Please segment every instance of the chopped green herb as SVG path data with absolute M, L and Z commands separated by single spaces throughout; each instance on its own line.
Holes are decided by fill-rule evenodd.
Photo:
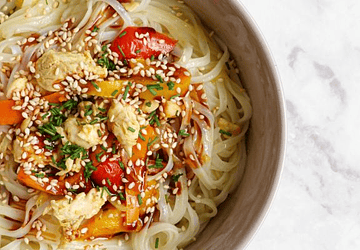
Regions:
M 157 74 L 154 76 L 161 82 L 159 83 L 163 83 L 164 82 L 161 76 Z
M 119 159 L 119 164 L 121 169 L 124 170 L 125 170 L 125 165 L 124 167 L 123 161 L 122 163 Z
M 93 110 L 87 110 L 84 114 L 85 117 L 91 115 L 93 112 Z
M 122 36 L 126 35 L 127 32 L 125 31 L 123 32 L 119 35 L 119 38 L 124 37 Z
M 137 50 L 134 52 L 137 54 L 141 52 L 141 49 Z
M 119 192 L 118 195 L 121 201 L 122 200 L 126 200 L 123 193 L 121 192 Z
M 153 89 L 159 90 L 163 90 L 163 87 L 160 86 L 160 84 L 150 84 L 146 86 L 148 90 L 149 90 L 152 95 L 156 95 L 158 93 Z
M 172 99 L 176 98 L 180 96 L 180 94 L 176 94 L 176 95 L 170 97 L 170 99 Z
M 103 45 L 102 48 L 102 49 L 103 52 L 107 51 L 108 46 L 107 45 Z
M 53 150 L 55 148 L 53 146 L 45 145 L 44 148 L 49 150 Z
M 156 238 L 155 243 L 155 248 L 156 250 L 159 246 L 159 238 Z
M 92 31 L 92 32 L 96 32 L 100 29 L 96 26 L 95 25 Z
M 52 155 L 51 157 L 52 163 L 56 165 L 56 162 L 54 156 Z
M 151 102 L 147 102 L 144 104 L 148 107 L 151 107 L 152 103 L 151 105 Z
M 98 129 L 97 132 L 99 137 L 102 137 L 102 133 L 100 129 Z
M 57 132 L 55 127 L 52 123 L 48 123 L 38 127 L 39 132 L 44 135 L 56 136 L 57 134 Z
M 123 97 L 123 100 L 126 100 L 130 87 L 130 83 L 129 82 L 125 89 Z
M 116 148 L 115 144 L 113 145 L 112 146 L 112 154 L 115 154 L 116 152 Z
M 108 188 L 105 186 L 102 188 L 105 189 L 105 190 L 108 194 L 110 197 L 112 195 Z
M 95 119 L 93 120 L 88 124 L 90 124 L 92 125 L 98 122 L 100 120 L 97 119 Z
M 98 107 L 98 111 L 99 109 L 101 112 L 105 112 L 108 111 L 104 108 L 102 108 Z
M 64 108 L 68 110 L 69 110 L 73 109 L 77 107 L 78 103 L 77 101 L 71 99 L 71 100 L 66 101 L 62 106 Z
M 106 181 L 109 186 L 113 185 L 112 184 L 110 180 L 108 179 L 110 178 L 106 178 Z
M 87 162 L 84 167 L 84 175 L 86 182 L 87 182 L 89 178 L 90 178 L 93 171 L 97 170 L 97 168 L 92 165 L 92 162 Z
M 154 123 L 154 121 L 159 128 L 161 125 L 157 115 L 152 116 L 154 117 L 149 121 L 150 126 L 151 125 L 155 124 Z
M 94 82 L 96 81 L 91 81 L 91 83 L 97 91 L 98 90 L 100 89 L 99 86 Z
M 107 148 L 103 145 L 100 146 L 103 151 L 107 152 Z
M 38 173 L 34 175 L 36 176 L 35 177 L 39 178 L 43 178 L 45 176 L 44 173 Z
M 179 135 L 186 137 L 190 135 L 191 134 L 186 133 L 185 130 L 180 130 L 179 133 Z
M 43 121 L 48 115 L 49 117 L 50 113 L 48 112 L 41 117 Z
M 158 139 L 157 135 L 152 141 L 150 137 L 148 143 L 148 145 L 147 143 L 148 148 Z
M 77 191 L 76 189 L 68 188 L 67 187 L 67 191 L 74 193 L 78 192 Z
M 173 90 L 175 85 L 174 82 L 171 81 L 167 83 L 167 85 L 169 89 L 169 90 Z
M 184 175 L 182 173 L 180 174 L 174 175 L 173 174 L 172 179 L 174 182 L 178 182 L 178 181 L 180 177 L 180 176 Z
M 68 142 L 61 148 L 60 149 L 60 155 L 68 157 L 72 159 L 73 160 L 77 158 L 80 158 L 82 154 L 83 156 L 87 155 L 87 151 L 82 147 L 77 145 L 70 145 L 70 143 Z
M 101 161 L 100 157 L 105 153 L 103 152 L 101 152 L 97 154 L 96 153 L 95 157 L 98 162 L 102 162 Z
M 139 134 L 139 138 L 144 141 L 147 140 L 145 138 L 141 133 L 140 131 Z
M 155 162 L 155 165 L 152 165 L 148 166 L 149 169 L 154 168 L 159 169 L 164 167 L 162 163 L 163 160 L 160 158 L 159 159 L 159 154 L 157 154 Z
M 139 205 L 142 205 L 143 201 L 142 200 L 141 194 L 138 194 L 137 196 Z
M 153 61 L 155 60 L 155 56 L 153 55 L 151 55 L 150 60 Z
M 124 58 L 126 57 L 123 51 L 119 45 L 117 46 L 120 52 Z
M 128 127 L 128 130 L 132 132 L 135 132 L 136 130 L 134 128 L 130 127 Z
M 61 105 L 58 103 L 47 103 L 51 106 L 59 107 Z
M 117 96 L 116 95 L 118 92 L 118 90 L 114 90 L 111 95 L 113 96 Z
M 229 136 L 232 136 L 232 133 L 228 132 L 229 131 L 220 130 L 219 133 Z

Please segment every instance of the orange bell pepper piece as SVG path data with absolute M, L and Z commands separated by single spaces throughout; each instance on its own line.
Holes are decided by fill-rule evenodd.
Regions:
M 23 120 L 22 113 L 24 111 L 18 110 L 12 110 L 15 105 L 15 101 L 11 100 L 3 100 L 1 101 L 0 102 L 0 125 L 10 125 L 14 124 L 19 123 Z M 43 98 L 49 102 L 53 103 L 57 103 L 65 101 L 66 99 L 64 95 L 57 92 L 43 97 Z

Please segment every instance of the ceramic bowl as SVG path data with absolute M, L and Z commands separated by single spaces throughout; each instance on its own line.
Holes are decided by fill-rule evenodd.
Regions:
M 245 249 L 264 219 L 268 211 L 278 185 L 284 160 L 285 144 L 285 118 L 284 103 L 281 85 L 274 62 L 266 43 L 254 21 L 241 3 L 236 0 L 187 0 L 186 2 L 200 17 L 205 25 L 215 32 L 227 45 L 240 70 L 241 79 L 245 88 L 250 96 L 253 108 L 253 115 L 247 139 L 247 147 L 248 155 L 246 169 L 242 180 L 240 184 L 224 203 L 220 205 L 217 216 L 212 219 L 205 229 L 198 237 L 196 242 L 189 246 L 186 250 L 196 250 Z

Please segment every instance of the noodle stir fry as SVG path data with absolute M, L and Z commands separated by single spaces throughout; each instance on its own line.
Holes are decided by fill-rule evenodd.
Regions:
M 223 42 L 204 28 L 190 9 L 180 1 L 150 0 L 135 1 L 129 0 L 30 1 L 30 0 L 2 2 L 0 26 L 0 78 L 2 87 L 0 105 L 0 177 L 1 183 L 0 223 L 1 249 L 180 249 L 191 243 L 206 224 L 217 212 L 217 206 L 225 200 L 232 189 L 241 180 L 246 158 L 245 137 L 252 111 L 249 98 L 240 83 L 236 66 Z

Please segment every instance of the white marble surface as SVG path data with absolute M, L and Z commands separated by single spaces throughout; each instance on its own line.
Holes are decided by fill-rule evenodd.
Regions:
M 266 38 L 275 59 L 282 80 L 287 107 L 288 139 L 285 167 L 277 194 L 267 218 L 249 246 L 248 250 L 271 249 L 281 250 L 325 249 L 346 250 L 360 249 L 360 152 L 358 144 L 360 140 L 360 0 L 241 0 L 255 20 Z

